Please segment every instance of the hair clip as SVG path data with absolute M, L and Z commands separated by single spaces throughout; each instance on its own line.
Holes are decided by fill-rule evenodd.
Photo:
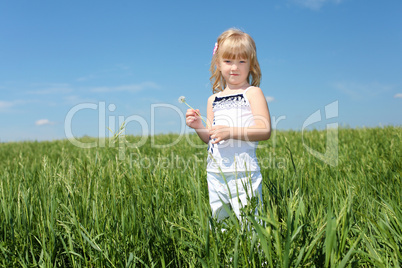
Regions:
M 218 43 L 215 43 L 215 46 L 213 52 L 213 56 L 215 54 L 218 48 Z

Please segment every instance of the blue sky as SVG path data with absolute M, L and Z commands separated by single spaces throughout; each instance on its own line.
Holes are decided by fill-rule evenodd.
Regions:
M 352 127 L 402 125 L 402 2 L 398 0 L 381 1 L 367 0 L 290 0 L 256 1 L 81 1 L 5 0 L 0 3 L 0 141 L 41 140 L 64 139 L 66 134 L 75 136 L 109 136 L 107 126 L 116 131 L 121 121 L 128 121 L 126 134 L 180 133 L 188 130 L 184 125 L 183 115 L 187 107 L 177 102 L 178 96 L 185 96 L 188 103 L 205 114 L 207 99 L 210 95 L 209 68 L 213 47 L 219 34 L 229 28 L 234 27 L 244 30 L 255 39 L 263 76 L 261 87 L 268 100 L 274 128 L 302 130 L 311 115 L 320 110 L 322 120 L 309 125 L 308 128 L 323 128 L 329 123 Z M 326 111 L 325 106 L 332 107 L 333 111 Z

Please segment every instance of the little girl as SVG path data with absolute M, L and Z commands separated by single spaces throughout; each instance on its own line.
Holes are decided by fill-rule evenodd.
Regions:
M 214 94 L 208 99 L 207 108 L 207 128 L 203 125 L 199 116 L 199 110 L 188 109 L 186 115 L 186 124 L 195 130 L 202 141 L 208 144 L 207 177 L 210 204 L 213 216 L 220 220 L 228 216 L 227 211 L 223 207 L 223 202 L 232 208 L 236 215 L 240 219 L 240 209 L 247 204 L 251 197 L 255 196 L 262 200 L 262 193 L 261 188 L 262 178 L 255 151 L 259 140 L 260 141 L 269 139 L 271 131 L 270 115 L 265 97 L 259 86 L 261 78 L 261 72 L 257 58 L 255 42 L 248 34 L 236 29 L 229 29 L 220 35 L 215 46 L 210 69 L 211 73 L 211 81 Z

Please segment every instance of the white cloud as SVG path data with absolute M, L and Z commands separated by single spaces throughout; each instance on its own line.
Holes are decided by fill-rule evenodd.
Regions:
M 333 84 L 333 86 L 340 91 L 347 95 L 353 99 L 358 100 L 374 98 L 385 93 L 389 94 L 390 91 L 394 89 L 394 85 L 389 85 L 381 84 L 377 82 L 367 83 L 367 84 L 352 82 L 341 82 Z
M 275 100 L 274 97 L 270 96 L 266 96 L 266 99 L 267 103 L 270 103 L 274 101 Z
M 130 92 L 138 92 L 147 89 L 156 89 L 160 87 L 155 83 L 153 82 L 142 82 L 144 83 L 136 84 L 126 85 L 110 87 L 100 87 L 92 88 L 91 91 L 94 92 L 123 92 L 121 91 Z
M 75 80 L 78 82 L 84 82 L 101 78 L 108 77 L 117 77 L 115 76 L 121 77 L 132 76 L 132 74 L 130 66 L 123 64 L 118 64 L 116 65 L 111 67 L 107 69 L 99 70 L 89 74 L 80 77 Z
M 39 119 L 41 120 L 37 120 L 35 123 L 35 125 L 39 126 L 48 125 L 54 125 L 55 123 L 56 122 L 52 122 L 47 119 Z
M 32 90 L 27 91 L 28 94 L 42 95 L 57 94 L 67 94 L 73 91 L 70 85 L 69 84 L 59 83 L 60 84 L 54 83 L 44 83 L 40 84 L 34 84 L 30 86 L 37 88 L 41 88 L 40 89 Z
M 398 93 L 394 95 L 394 98 L 402 98 L 402 93 Z
M 76 81 L 81 82 L 88 81 L 96 78 L 99 77 L 93 74 L 89 74 L 91 75 L 84 76 L 76 79 Z
M 14 102 L 4 101 L 0 101 L 0 109 L 4 109 L 12 107 L 15 103 Z
M 10 112 L 12 108 L 18 105 L 25 104 L 23 103 L 28 103 L 29 101 L 20 100 L 8 101 L 1 101 L 0 99 L 0 112 Z
M 339 4 L 344 0 L 294 0 L 292 1 L 299 5 L 316 11 L 320 9 L 325 4 L 330 3 Z

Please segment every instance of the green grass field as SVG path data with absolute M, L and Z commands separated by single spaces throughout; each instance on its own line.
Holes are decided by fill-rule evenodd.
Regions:
M 304 133 L 293 131 L 275 131 L 270 141 L 262 142 L 257 152 L 262 167 L 264 204 L 259 209 L 260 217 L 255 219 L 252 205 L 244 209 L 242 225 L 234 215 L 221 223 L 210 218 L 206 178 L 206 146 L 194 135 L 181 139 L 176 135 L 159 135 L 153 139 L 147 138 L 142 146 L 135 148 L 125 145 L 124 151 L 106 141 L 106 146 L 87 149 L 78 148 L 68 141 L 0 143 L 0 267 L 402 267 L 402 143 L 402 127 L 384 127 L 384 128 L 338 129 L 337 166 L 327 165 L 306 150 L 306 146 L 324 154 L 326 148 L 327 132 L 314 130 Z M 130 144 L 138 143 L 141 137 L 126 137 Z M 174 141 L 180 142 L 166 148 L 154 148 Z M 81 138 L 81 142 L 97 141 L 90 138 Z

